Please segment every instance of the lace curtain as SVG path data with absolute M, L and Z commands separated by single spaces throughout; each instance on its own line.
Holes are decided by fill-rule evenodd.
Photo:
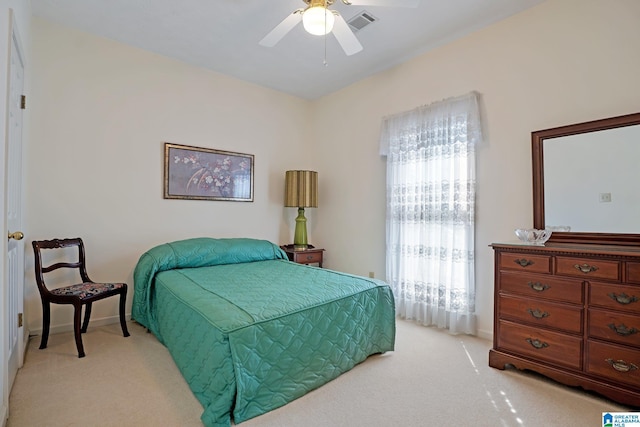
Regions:
M 398 316 L 425 324 L 449 329 L 451 333 L 475 334 L 474 228 L 475 176 L 475 146 L 482 138 L 477 93 L 471 93 L 461 97 L 449 99 L 386 118 L 382 122 L 380 153 L 387 157 L 387 171 L 386 262 L 387 280 L 393 289 Z

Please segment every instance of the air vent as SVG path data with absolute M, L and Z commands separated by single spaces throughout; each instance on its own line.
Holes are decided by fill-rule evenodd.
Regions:
M 373 16 L 373 15 L 366 11 L 362 11 L 362 12 L 352 18 L 348 22 L 348 24 L 354 32 L 360 31 L 367 26 L 379 20 Z

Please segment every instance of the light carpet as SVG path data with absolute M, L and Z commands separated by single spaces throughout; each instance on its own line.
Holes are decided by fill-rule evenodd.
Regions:
M 602 411 L 627 411 L 631 409 L 585 391 L 560 385 L 539 375 L 510 369 L 502 371 L 488 367 L 489 341 L 469 336 L 453 336 L 443 331 L 397 320 L 396 350 L 382 355 L 375 355 L 333 381 L 283 407 L 240 424 L 245 427 L 414 426 L 602 426 Z M 166 348 L 137 323 L 129 322 L 130 338 L 123 338 L 118 324 L 92 328 L 83 336 L 86 358 L 78 359 L 72 333 L 50 335 L 48 349 L 38 350 L 40 337 L 33 337 L 29 344 L 24 366 L 19 371 L 10 396 L 8 426 L 105 426 L 201 426 L 200 417 L 202 408 L 179 372 Z

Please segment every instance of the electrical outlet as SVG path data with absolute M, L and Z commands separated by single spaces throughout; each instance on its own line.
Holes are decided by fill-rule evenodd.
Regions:
M 373 272 L 369 272 L 369 278 L 373 278 L 375 277 L 375 273 Z
M 611 202 L 611 193 L 600 193 L 599 196 L 599 202 L 604 203 Z

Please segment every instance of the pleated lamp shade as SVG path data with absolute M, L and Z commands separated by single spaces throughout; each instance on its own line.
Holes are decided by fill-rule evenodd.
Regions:
M 318 173 L 315 171 L 297 170 L 286 171 L 285 184 L 285 207 L 318 207 Z

